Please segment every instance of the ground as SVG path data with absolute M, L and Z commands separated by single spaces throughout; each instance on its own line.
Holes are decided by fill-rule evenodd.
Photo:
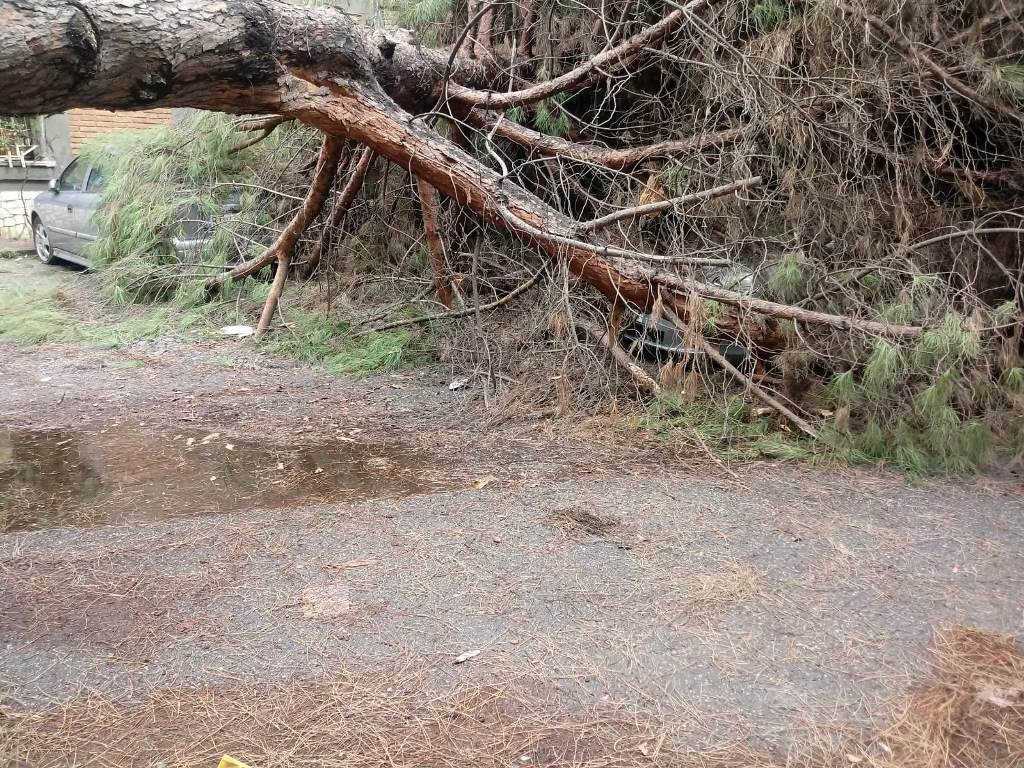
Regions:
M 469 406 L 466 390 L 450 391 L 444 372 L 422 371 L 352 380 L 261 356 L 249 341 L 163 336 L 106 350 L 83 344 L 0 345 L 0 579 L 1 761 L 7 765 L 212 766 L 227 752 L 253 765 L 690 765 L 791 764 L 813 747 L 866 743 L 923 668 L 933 631 L 952 624 L 1020 634 L 1024 617 L 1023 487 L 1010 477 L 917 483 L 879 471 L 821 470 L 798 465 L 720 463 L 615 425 L 543 420 L 499 424 Z M 42 267 L 27 261 L 0 261 L 0 282 L 42 280 Z M 64 269 L 44 275 L 72 286 L 88 276 Z M 874 759 L 871 752 L 842 749 L 850 764 Z

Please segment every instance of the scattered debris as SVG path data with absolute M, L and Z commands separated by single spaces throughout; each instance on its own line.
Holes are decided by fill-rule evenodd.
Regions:
M 480 655 L 481 650 L 471 650 L 463 653 L 456 657 L 453 663 L 457 665 L 464 663 Z
M 243 338 L 254 335 L 255 330 L 252 326 L 246 325 L 233 325 L 229 326 L 225 326 L 219 329 L 220 334 L 226 336 L 230 336 L 239 338 Z
M 578 505 L 554 510 L 548 516 L 548 522 L 567 533 L 584 534 L 596 536 L 604 535 L 612 529 L 619 525 L 619 521 L 612 518 L 599 515 Z
M 473 482 L 473 488 L 480 490 L 492 483 L 496 482 L 500 479 L 493 475 L 487 475 L 480 478 Z
M 379 562 L 379 558 L 370 556 L 357 558 L 337 564 L 334 564 L 328 567 L 343 569 L 365 567 L 377 564 Z

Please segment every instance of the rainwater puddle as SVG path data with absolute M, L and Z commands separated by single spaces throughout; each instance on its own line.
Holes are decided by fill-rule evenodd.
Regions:
M 338 441 L 292 445 L 256 442 L 204 434 L 163 435 L 119 426 L 95 431 L 0 429 L 0 532 L 70 526 L 89 526 L 138 521 L 147 521 L 324 502 L 354 501 L 382 497 L 399 497 L 454 487 L 453 481 L 427 454 L 404 444 Z

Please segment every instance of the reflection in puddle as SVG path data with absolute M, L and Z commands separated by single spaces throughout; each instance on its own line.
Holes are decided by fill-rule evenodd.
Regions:
M 431 457 L 401 444 L 338 441 L 304 445 L 259 444 L 218 435 L 152 435 L 117 427 L 96 432 L 16 429 L 0 431 L 0 532 L 66 526 L 84 526 L 211 514 L 307 503 L 404 496 L 452 486 L 429 476 Z

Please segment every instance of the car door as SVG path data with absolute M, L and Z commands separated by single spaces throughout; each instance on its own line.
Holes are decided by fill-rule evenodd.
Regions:
M 78 253 L 85 256 L 89 256 L 89 245 L 98 239 L 98 227 L 95 221 L 95 213 L 102 199 L 102 194 L 105 187 L 106 177 L 105 172 L 98 166 L 92 166 L 89 171 L 84 190 L 79 197 L 73 214 L 76 234 L 78 242 Z
M 57 181 L 57 185 L 43 215 L 43 222 L 48 232 L 50 244 L 55 250 L 77 254 L 78 242 L 76 226 L 74 218 L 75 208 L 78 202 L 77 196 L 81 195 L 84 191 L 88 168 L 87 164 L 76 158 L 65 169 Z

